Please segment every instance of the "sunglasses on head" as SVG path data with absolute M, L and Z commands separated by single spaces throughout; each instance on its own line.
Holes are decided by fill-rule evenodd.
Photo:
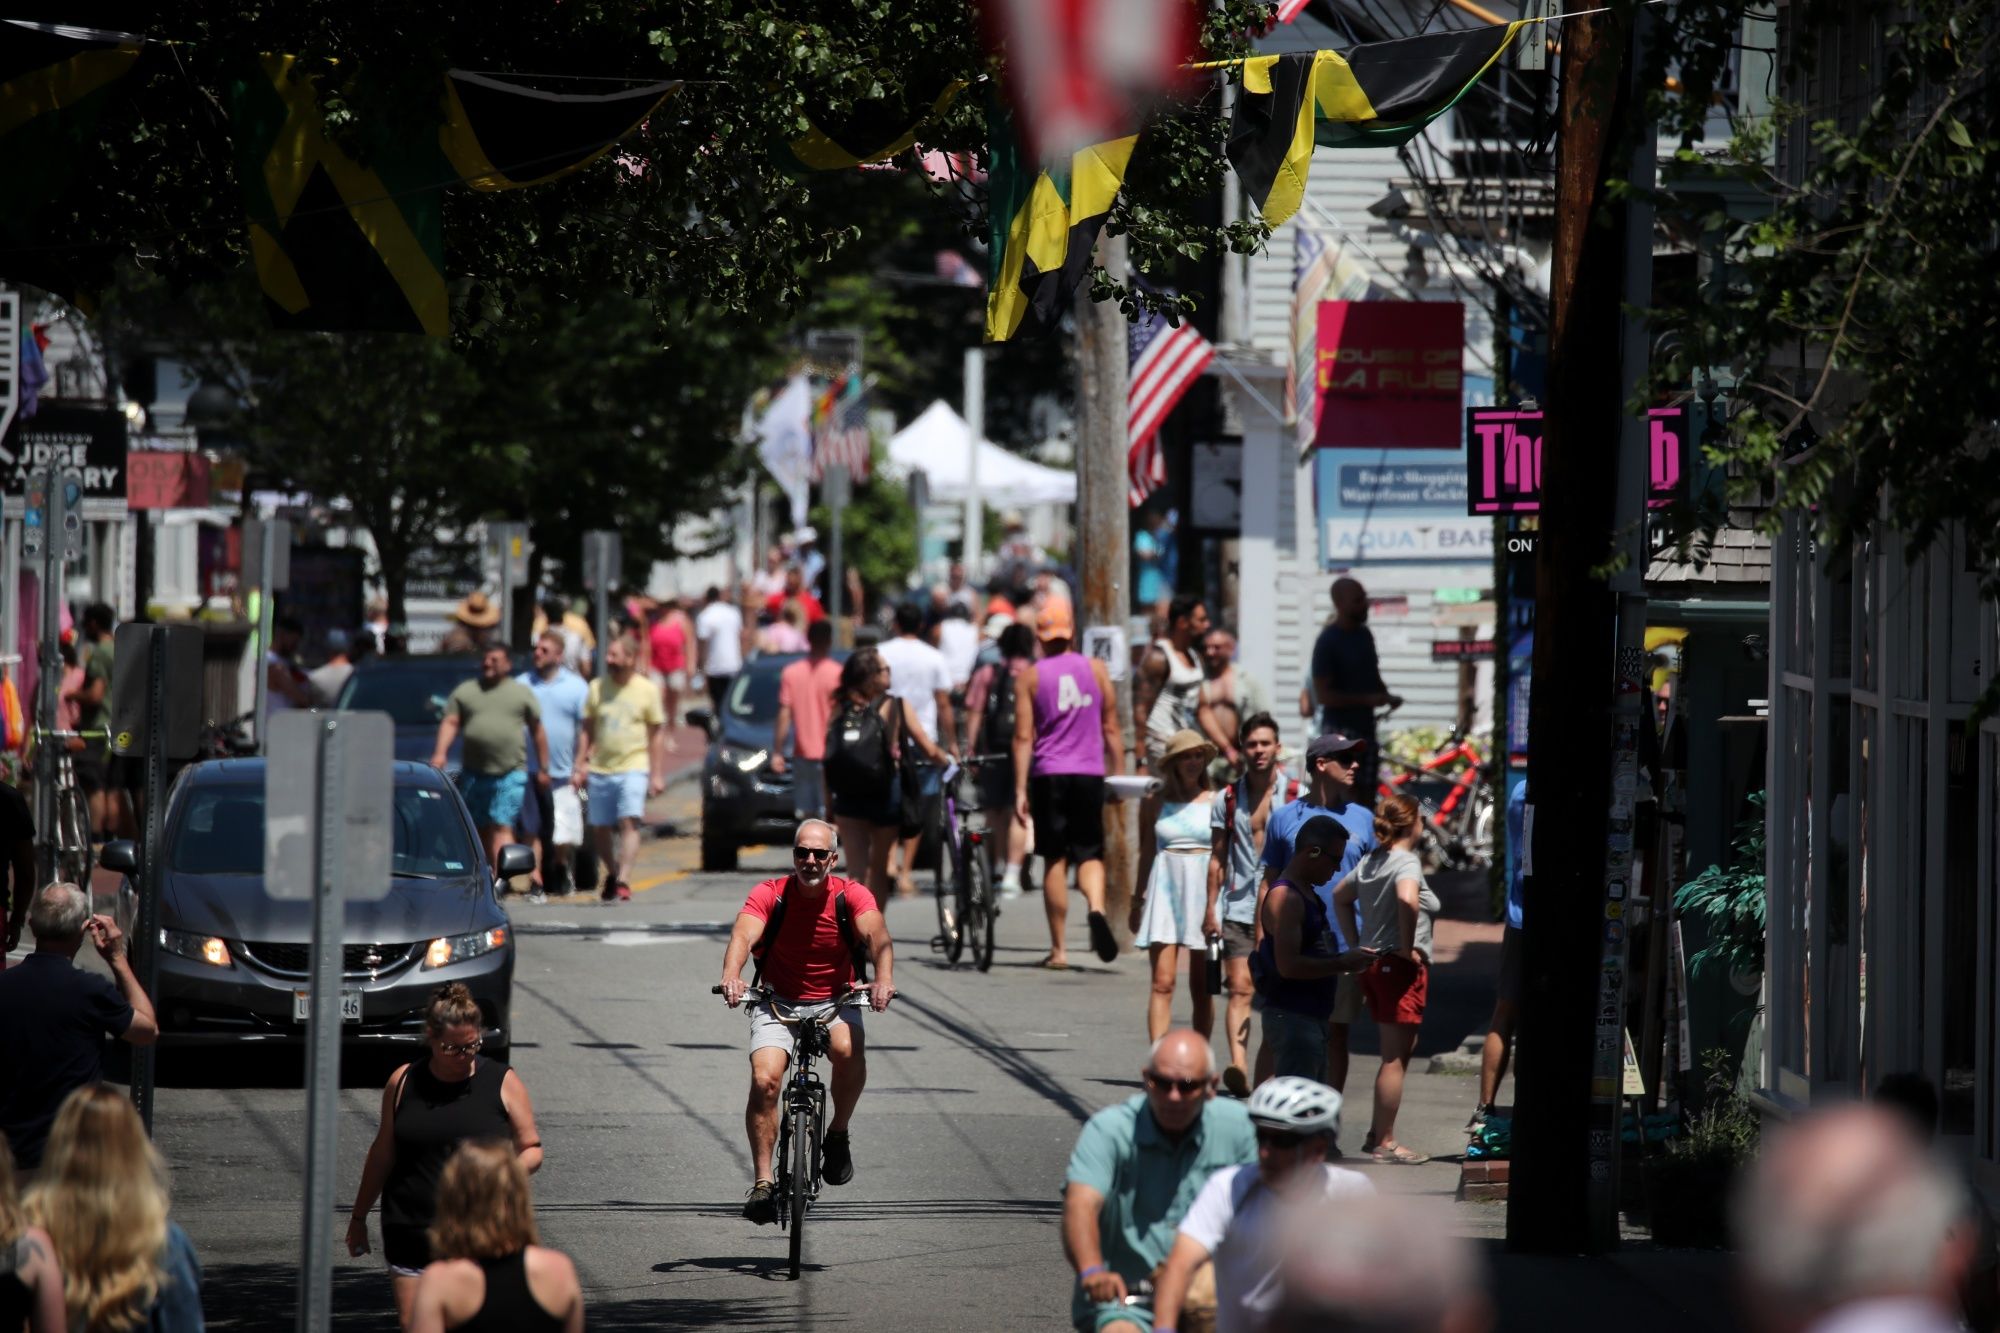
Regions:
M 818 848 L 801 845 L 795 845 L 793 849 L 794 859 L 815 861 L 830 860 L 835 852 L 830 848 Z
M 1286 1150 L 1295 1149 L 1303 1142 L 1303 1137 L 1297 1133 L 1275 1129 L 1259 1127 L 1255 1132 L 1258 1144 Z
M 1187 1079 L 1172 1079 L 1150 1070 L 1142 1072 L 1146 1082 L 1155 1089 L 1162 1092 L 1176 1091 L 1185 1096 L 1192 1096 L 1206 1088 L 1210 1082 L 1207 1078 Z

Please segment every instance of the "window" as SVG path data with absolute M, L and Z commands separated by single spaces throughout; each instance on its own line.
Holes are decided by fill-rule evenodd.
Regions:
M 265 791 L 261 785 L 233 784 L 197 788 L 189 793 L 172 837 L 169 864 L 177 874 L 221 876 L 263 875 L 265 867 Z M 450 792 L 426 787 L 397 785 L 392 800 L 393 837 L 392 868 L 395 873 L 431 876 L 454 876 L 471 872 L 479 861 Z

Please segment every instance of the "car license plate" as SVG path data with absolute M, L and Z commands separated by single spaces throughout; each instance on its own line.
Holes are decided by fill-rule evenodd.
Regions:
M 343 990 L 340 995 L 341 1022 L 358 1024 L 362 1021 L 361 1002 L 361 992 L 354 990 Z M 294 990 L 294 1022 L 306 1022 L 310 1016 L 311 992 L 304 990 Z

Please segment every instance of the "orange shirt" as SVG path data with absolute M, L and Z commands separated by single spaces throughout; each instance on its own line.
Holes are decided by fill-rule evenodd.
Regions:
M 794 756 L 814 762 L 824 758 L 827 728 L 832 714 L 832 699 L 841 677 L 842 665 L 830 656 L 817 662 L 808 657 L 787 665 L 779 678 L 779 704 L 791 712 Z

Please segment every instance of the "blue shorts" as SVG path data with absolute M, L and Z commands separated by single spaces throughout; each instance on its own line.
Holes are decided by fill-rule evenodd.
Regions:
M 613 827 L 622 819 L 643 819 L 649 779 L 647 771 L 608 774 L 591 772 L 587 775 L 588 821 L 591 827 Z
M 1328 1036 L 1326 1019 L 1300 1014 L 1273 1006 L 1260 1006 L 1263 1020 L 1263 1039 L 1274 1054 L 1274 1075 L 1307 1077 L 1317 1082 L 1325 1078 Z
M 520 819 L 529 778 L 525 771 L 517 770 L 504 774 L 490 775 L 460 771 L 458 784 L 476 825 L 483 828 L 497 826 L 512 828 Z

